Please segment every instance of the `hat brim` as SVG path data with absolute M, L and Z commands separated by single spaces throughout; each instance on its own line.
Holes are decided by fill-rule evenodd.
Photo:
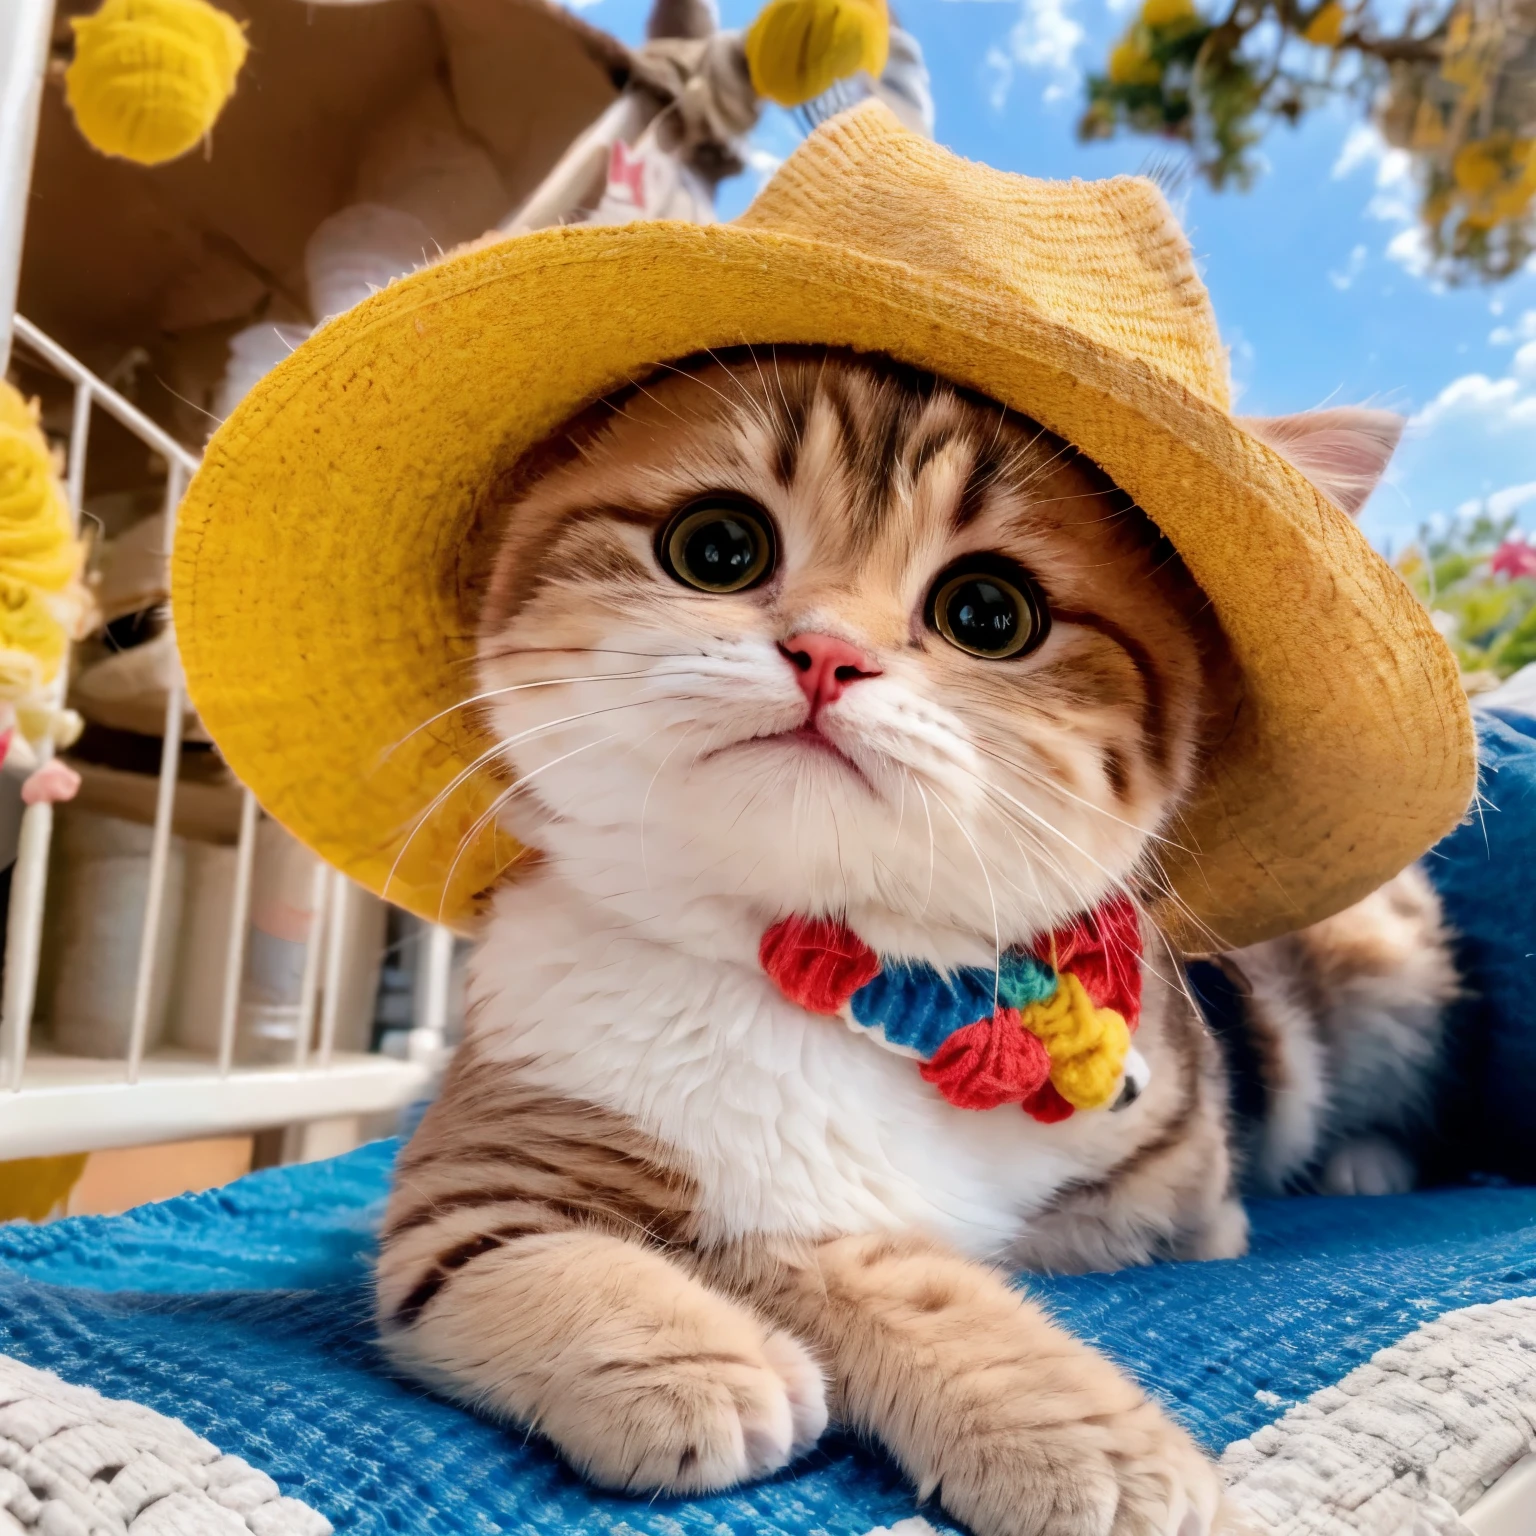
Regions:
M 473 523 L 487 479 L 587 404 L 671 358 L 742 344 L 823 344 L 879 352 L 965 385 L 1034 418 L 1093 459 L 1163 529 L 1212 603 L 1243 675 L 1242 706 L 1177 832 L 1183 850 L 1164 860 L 1177 898 L 1162 915 L 1186 943 L 1240 945 L 1304 925 L 1345 907 L 1422 853 L 1464 815 L 1476 772 L 1471 719 L 1451 655 L 1411 592 L 1332 502 L 1224 412 L 1158 373 L 1016 303 L 842 248 L 735 225 L 642 224 L 552 230 L 470 250 L 396 284 L 329 324 L 262 381 L 214 437 L 179 515 L 172 600 L 192 701 L 230 764 L 278 821 L 357 881 L 431 920 L 462 922 L 517 851 L 487 814 L 499 784 L 469 767 L 490 744 L 470 710 L 476 608 L 489 554 Z

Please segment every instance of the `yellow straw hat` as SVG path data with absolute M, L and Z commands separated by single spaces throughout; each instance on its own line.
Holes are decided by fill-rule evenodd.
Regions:
M 454 853 L 501 787 L 476 772 L 442 795 L 489 744 L 477 717 L 457 706 L 472 690 L 477 601 L 491 552 L 474 510 L 491 477 L 584 406 L 665 360 L 740 343 L 829 344 L 885 353 L 1003 401 L 1077 446 L 1138 501 L 1171 540 L 1215 607 L 1245 678 L 1237 723 L 1187 812 L 1171 874 L 1180 897 L 1229 944 L 1245 943 L 1316 920 L 1364 895 L 1458 823 L 1474 787 L 1474 734 L 1452 657 L 1410 592 L 1331 501 L 1230 417 L 1225 353 L 1183 235 L 1149 181 L 1045 183 L 970 164 L 906 130 L 872 102 L 826 124 L 802 145 L 739 221 L 714 227 L 658 222 L 545 230 L 469 249 L 395 284 L 326 326 L 263 380 L 215 435 L 182 509 L 173 565 L 173 607 L 191 695 L 215 742 L 277 820 L 354 878 L 426 917 L 462 921 L 518 851 L 491 823 L 469 843 L 445 892 Z

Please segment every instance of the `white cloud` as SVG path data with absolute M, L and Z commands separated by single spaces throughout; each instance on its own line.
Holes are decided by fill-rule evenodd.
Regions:
M 1496 517 L 1502 517 L 1516 511 L 1536 501 L 1536 480 L 1524 484 L 1508 487 L 1487 497 L 1486 504 L 1489 511 Z
M 1339 291 L 1347 291 L 1352 285 L 1363 269 L 1368 257 L 1367 246 L 1358 243 L 1351 251 L 1345 268 L 1342 272 L 1332 271 L 1328 272 L 1328 281 Z
M 1526 388 L 1522 379 L 1512 376 L 1493 380 L 1483 373 L 1472 373 L 1452 381 L 1427 405 L 1409 420 L 1409 429 L 1425 435 L 1452 420 L 1476 423 L 1486 432 L 1497 433 L 1516 428 L 1536 427 L 1536 390 Z
M 1496 327 L 1489 335 L 1489 343 L 1496 346 L 1506 346 L 1521 342 L 1529 342 L 1536 341 L 1536 308 L 1525 311 L 1513 324 Z
M 1352 126 L 1341 148 L 1332 170 L 1333 179 L 1343 179 L 1364 164 L 1374 162 L 1380 155 L 1383 145 L 1380 135 L 1373 125 L 1366 123 L 1357 123 Z
M 1388 243 L 1384 251 L 1387 258 L 1401 266 L 1412 276 L 1423 277 L 1430 273 L 1434 264 L 1434 255 L 1426 232 L 1421 226 L 1416 225 L 1399 230 Z
M 987 92 L 989 104 L 994 112 L 1000 112 L 1006 103 L 1013 82 L 1015 67 L 1012 58 L 1001 48 L 993 44 L 988 50 L 984 60 L 983 71 L 987 81 Z
M 1077 0 L 1020 0 L 1019 16 L 1009 34 L 1006 48 L 991 47 L 983 64 L 989 82 L 989 98 L 995 110 L 1006 102 L 1018 67 L 1051 76 L 1043 91 L 1043 101 L 1053 102 L 1075 92 L 1082 78 L 1076 55 L 1085 37 L 1083 26 L 1070 14 Z
M 1427 235 L 1418 217 L 1419 191 L 1411 157 L 1407 151 L 1387 145 L 1374 125 L 1365 123 L 1352 126 L 1331 169 L 1334 179 L 1343 179 L 1366 167 L 1374 167 L 1374 191 L 1364 211 L 1373 220 L 1399 226 L 1385 247 L 1385 256 L 1417 278 L 1430 275 L 1435 263 Z
M 1501 377 L 1478 371 L 1454 379 L 1410 419 L 1388 483 L 1373 497 L 1360 521 L 1372 539 L 1399 544 L 1422 524 L 1454 507 L 1458 512 L 1485 505 L 1497 515 L 1516 513 L 1527 526 L 1536 525 L 1536 343 L 1535 339 L 1519 349 Z

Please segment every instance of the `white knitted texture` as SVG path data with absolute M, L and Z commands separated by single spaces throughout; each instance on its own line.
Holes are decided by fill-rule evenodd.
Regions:
M 333 1526 L 310 1506 L 282 1495 L 271 1478 L 195 1435 L 183 1424 L 132 1402 L 111 1399 L 0 1355 L 0 1536 L 330 1536 Z
M 1258 1432 L 1229 1446 L 1220 1461 L 1235 1496 L 1279 1536 L 1471 1536 L 1460 1516 L 1515 1462 L 1536 1448 L 1536 1298 L 1518 1298 L 1451 1312 L 1420 1328 Z

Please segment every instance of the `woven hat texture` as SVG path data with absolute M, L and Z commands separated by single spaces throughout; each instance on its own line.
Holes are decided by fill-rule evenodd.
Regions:
M 518 851 L 488 819 L 454 866 L 455 853 L 501 787 L 486 772 L 464 773 L 490 743 L 469 711 L 476 608 L 491 552 L 474 510 L 489 479 L 584 406 L 666 360 L 741 343 L 825 344 L 883 353 L 981 392 L 1037 420 L 1099 464 L 1160 525 L 1214 605 L 1243 676 L 1242 707 L 1185 816 L 1168 867 L 1179 900 L 1226 944 L 1248 943 L 1338 911 L 1419 855 L 1464 815 L 1475 776 L 1472 725 L 1453 659 L 1414 596 L 1335 505 L 1230 416 L 1226 354 L 1184 236 L 1155 186 L 1141 178 L 1046 183 L 969 163 L 907 130 L 873 101 L 828 122 L 801 145 L 739 221 L 714 227 L 659 222 L 546 230 L 468 249 L 387 289 L 329 324 L 264 379 L 215 435 L 182 510 L 173 566 L 173 605 L 191 696 L 216 743 L 274 817 L 357 880 L 431 919 L 463 920 Z M 1169 926 L 1194 933 L 1170 905 Z

